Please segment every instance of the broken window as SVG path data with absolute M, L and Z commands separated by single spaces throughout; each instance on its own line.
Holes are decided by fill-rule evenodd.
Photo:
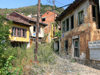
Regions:
M 78 14 L 78 23 L 79 25 L 84 23 L 84 12 L 82 11 L 81 10 Z
M 67 53 L 68 56 L 68 40 L 66 40 L 65 43 L 65 49 Z
M 66 31 L 69 31 L 69 19 L 70 18 L 66 19 Z
M 96 6 L 92 5 L 92 11 L 93 21 L 96 21 Z
M 75 28 L 74 27 L 74 16 L 75 15 L 71 16 L 71 29 Z

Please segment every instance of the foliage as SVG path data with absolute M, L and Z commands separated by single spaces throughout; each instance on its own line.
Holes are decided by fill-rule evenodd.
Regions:
M 25 14 L 23 15 L 28 15 L 33 14 L 33 15 L 37 14 L 37 5 L 33 5 L 35 6 L 24 7 L 15 9 L 6 9 L 8 8 L 4 9 L 0 9 L 1 14 L 2 13 L 6 13 L 4 12 L 9 13 L 10 13 L 14 11 L 21 13 Z M 41 3 L 41 14 L 42 14 L 49 10 L 53 10 L 53 6 L 47 5 L 42 5 Z M 61 8 L 57 9 L 59 7 L 54 7 L 58 10 L 55 10 L 56 13 L 59 14 L 65 9 Z
M 9 37 L 9 33 L 10 35 L 9 31 L 11 22 L 7 22 L 5 18 L 5 16 L 0 16 L 0 75 L 17 75 L 15 74 L 14 74 L 12 68 L 13 70 L 14 65 L 13 67 L 14 64 L 12 63 L 13 59 L 15 59 L 18 55 L 17 48 L 14 48 L 10 46 Z
M 0 67 L 4 66 L 4 62 L 5 63 L 7 58 L 5 57 L 4 53 L 7 49 L 7 48 L 9 41 L 8 39 L 9 35 L 9 25 L 4 26 L 6 25 L 4 23 L 5 21 L 3 16 L 0 16 Z
M 48 34 L 44 34 L 44 38 L 42 38 L 42 43 L 46 43 L 46 40 L 48 36 Z
M 54 58 L 55 58 L 53 54 L 53 48 L 51 43 L 47 44 L 43 44 L 39 45 L 38 56 L 38 58 L 39 62 L 48 63 L 54 63 Z
M 9 57 L 4 65 L 4 67 L 2 69 L 1 67 L 0 74 L 5 75 L 11 75 L 12 73 L 11 72 L 12 68 L 12 64 L 11 63 L 14 58 L 14 56 L 9 56 Z
M 61 31 L 57 31 L 56 33 L 55 31 L 55 37 L 56 37 L 60 38 L 61 36 Z

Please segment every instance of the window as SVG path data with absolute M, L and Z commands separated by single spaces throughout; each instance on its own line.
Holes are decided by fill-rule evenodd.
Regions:
M 78 23 L 79 25 L 84 23 L 84 12 L 82 11 L 81 10 L 78 14 Z
M 62 24 L 62 32 L 65 32 L 65 21 L 63 21 Z
M 33 31 L 36 32 L 36 26 L 33 26 Z
M 66 19 L 66 31 L 69 31 L 69 19 L 70 18 Z
M 74 55 L 75 57 L 79 57 L 79 40 L 74 40 Z
M 42 18 L 42 21 L 45 21 L 46 19 L 47 18 Z
M 65 49 L 67 53 L 68 56 L 68 40 L 66 40 L 65 43 Z
M 92 11 L 93 21 L 96 21 L 96 6 L 92 5 Z
M 16 28 L 14 26 L 12 29 L 12 36 L 16 36 Z
M 12 36 L 21 37 L 26 37 L 26 32 L 27 30 L 22 28 L 12 27 Z
M 74 16 L 75 15 L 71 16 L 71 29 L 75 28 L 74 27 Z
M 21 37 L 21 28 L 18 28 L 18 37 Z
M 23 37 L 26 37 L 26 29 L 23 29 Z

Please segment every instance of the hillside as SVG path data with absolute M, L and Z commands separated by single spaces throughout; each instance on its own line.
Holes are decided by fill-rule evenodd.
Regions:
M 0 13 L 10 13 L 14 11 L 19 12 L 17 13 L 22 13 L 27 16 L 27 15 L 31 14 L 35 15 L 37 12 L 37 5 L 33 5 L 35 6 L 21 7 L 23 8 L 11 9 L 0 9 Z M 41 14 L 45 13 L 47 10 L 53 10 L 53 6 L 47 5 L 41 5 Z M 59 14 L 65 9 L 56 7 L 57 10 L 54 11 L 58 14 Z

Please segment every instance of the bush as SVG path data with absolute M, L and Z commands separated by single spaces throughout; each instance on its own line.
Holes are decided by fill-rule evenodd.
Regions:
M 53 50 L 51 42 L 50 44 L 43 44 L 39 45 L 38 56 L 38 58 L 39 62 L 48 63 L 54 63 L 55 55 L 54 57 Z

